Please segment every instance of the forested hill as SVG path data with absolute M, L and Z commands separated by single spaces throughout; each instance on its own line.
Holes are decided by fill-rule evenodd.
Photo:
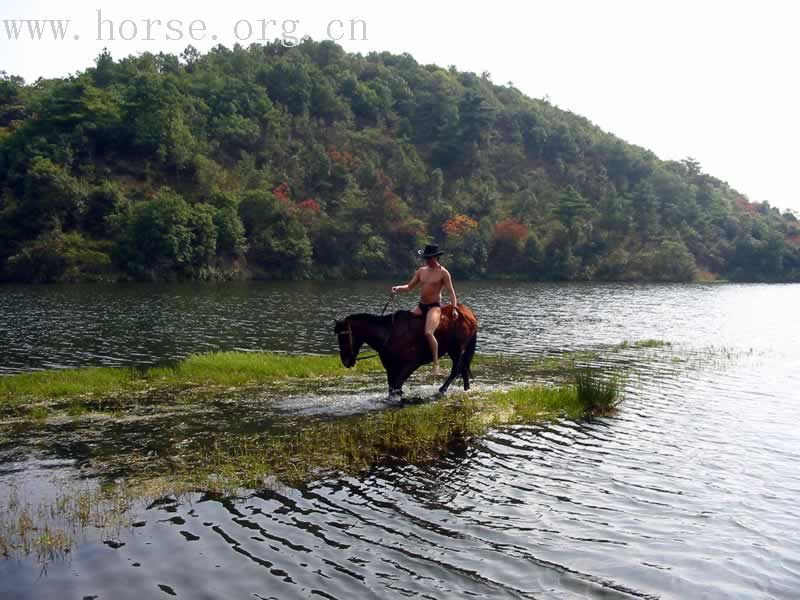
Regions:
M 692 161 L 666 162 L 593 126 L 588 120 L 475 74 L 419 64 L 409 55 L 349 55 L 334 43 L 309 41 L 290 49 L 278 43 L 233 49 L 219 47 L 204 55 L 189 47 L 181 56 L 145 54 L 116 61 L 106 52 L 97 58 L 95 66 L 66 79 L 40 80 L 32 84 L 4 74 L 0 85 L 0 278 L 21 281 L 69 281 L 87 279 L 273 278 L 409 276 L 415 264 L 414 251 L 427 241 L 436 240 L 448 250 L 445 262 L 457 277 L 510 277 L 537 280 L 687 280 L 717 276 L 743 280 L 798 280 L 800 276 L 800 228 L 796 218 L 764 203 L 753 203 Z

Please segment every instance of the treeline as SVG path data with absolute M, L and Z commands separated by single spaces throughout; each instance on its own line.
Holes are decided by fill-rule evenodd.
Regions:
M 752 203 L 723 182 L 703 172 L 695 161 L 669 162 L 600 130 L 587 120 L 478 75 L 418 64 L 410 55 L 348 54 L 334 43 L 308 41 L 289 49 L 278 43 L 231 49 L 219 46 L 203 56 L 190 46 L 181 56 L 145 54 L 116 61 L 107 52 L 97 57 L 95 66 L 68 78 L 26 82 L 3 73 L 0 85 L 0 280 L 45 282 L 94 279 L 353 278 L 408 275 L 415 266 L 413 250 L 434 239 L 448 249 L 447 264 L 457 277 L 503 277 L 536 280 L 649 280 L 682 281 L 719 276 L 739 280 L 800 280 L 800 227 L 796 218 L 764 203 Z

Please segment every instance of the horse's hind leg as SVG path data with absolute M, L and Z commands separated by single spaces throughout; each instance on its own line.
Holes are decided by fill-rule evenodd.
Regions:
M 462 377 L 464 390 L 467 391 L 470 389 L 471 363 L 474 357 L 477 343 L 477 331 L 469 341 L 464 353 L 463 357 L 461 373 Z
M 461 371 L 462 355 L 460 352 L 455 356 L 451 355 L 452 360 L 453 364 L 451 371 L 447 378 L 443 384 L 439 389 L 439 392 L 442 394 L 446 393 L 453 381 L 454 381 Z

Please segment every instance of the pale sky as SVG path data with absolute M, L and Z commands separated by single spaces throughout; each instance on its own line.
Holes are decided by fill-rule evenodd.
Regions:
M 260 20 L 275 20 L 266 38 L 280 37 L 283 21 L 298 20 L 297 33 L 325 40 L 327 23 L 339 19 L 348 31 L 350 18 L 366 21 L 367 40 L 339 41 L 347 50 L 365 53 L 373 50 L 411 53 L 420 63 L 434 63 L 479 73 L 489 71 L 495 84 L 511 82 L 529 97 L 547 97 L 556 105 L 585 116 L 599 126 L 668 160 L 694 156 L 708 173 L 727 181 L 754 201 L 766 200 L 776 206 L 800 211 L 800 192 L 794 179 L 800 130 L 800 65 L 800 5 L 791 1 L 641 0 L 550 0 L 458 2 L 408 0 L 401 2 L 339 0 L 334 2 L 296 0 L 281 2 L 227 0 L 219 3 L 141 0 L 130 4 L 95 1 L 2 0 L 0 7 L 0 68 L 33 82 L 37 77 L 62 76 L 86 68 L 105 45 L 116 58 L 147 50 L 180 53 L 189 43 L 204 51 L 218 43 L 235 44 L 234 25 L 242 19 L 253 25 L 252 43 L 262 34 Z M 41 40 L 31 41 L 26 29 L 17 41 L 9 41 L 4 19 L 71 19 L 65 41 L 53 41 L 49 29 Z M 97 10 L 115 25 L 115 39 L 97 40 Z M 118 28 L 126 18 L 137 22 L 137 39 L 121 41 Z M 167 41 L 169 19 L 181 20 L 182 41 Z M 205 35 L 204 41 L 189 40 L 189 24 L 196 19 L 204 20 L 206 31 L 195 25 L 195 36 Z M 144 18 L 163 21 L 150 27 L 154 41 L 146 41 Z M 122 34 L 132 36 L 132 24 L 125 24 Z M 248 33 L 244 22 L 237 31 L 241 37 Z M 334 22 L 332 34 L 341 31 Z

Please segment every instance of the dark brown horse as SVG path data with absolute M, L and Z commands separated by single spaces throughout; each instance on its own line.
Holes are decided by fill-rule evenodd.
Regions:
M 399 311 L 389 315 L 381 316 L 366 314 L 354 314 L 335 322 L 334 331 L 338 338 L 341 361 L 346 368 L 352 368 L 358 359 L 358 354 L 364 343 L 372 347 L 378 354 L 387 374 L 390 396 L 402 394 L 402 385 L 419 366 L 432 362 L 432 355 L 424 333 L 424 318 L 414 316 L 408 311 Z M 459 304 L 455 319 L 453 307 L 448 305 L 443 308 L 441 321 L 435 333 L 438 343 L 440 356 L 448 355 L 453 361 L 452 370 L 439 391 L 445 393 L 455 378 L 461 375 L 465 391 L 470 387 L 470 365 L 476 349 L 478 322 L 473 312 L 466 306 Z

